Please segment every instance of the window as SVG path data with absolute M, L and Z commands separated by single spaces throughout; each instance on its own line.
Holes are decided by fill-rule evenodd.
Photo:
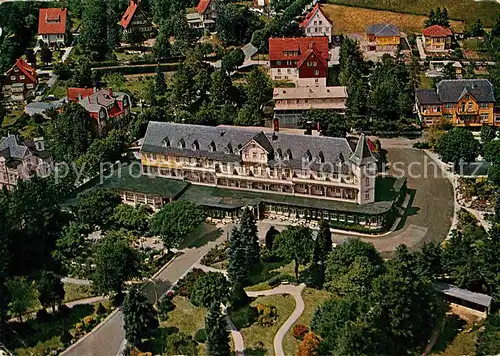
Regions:
M 12 80 L 16 80 L 16 76 L 14 75 L 15 76 L 10 76 L 11 81 Z
M 156 154 L 152 154 L 152 159 L 155 160 L 157 159 L 157 155 Z
M 307 66 L 312 66 L 312 62 L 308 61 L 307 64 Z
M 319 70 L 315 70 L 314 73 L 314 75 L 319 75 Z
M 14 70 L 14 72 L 18 72 L 19 70 L 19 68 L 15 67 Z
M 322 21 L 319 21 L 319 24 L 322 25 Z
M 489 115 L 487 114 L 481 114 L 480 116 L 482 121 L 484 122 L 488 122 L 489 120 Z
M 365 194 L 365 199 L 370 199 L 370 193 L 368 192 L 366 193 Z
M 449 103 L 448 103 L 445 105 L 446 109 L 453 109 L 454 105 L 455 104 Z
M 20 80 L 24 80 L 25 79 L 25 75 L 20 75 Z
M 481 109 L 485 109 L 488 108 L 488 103 L 481 103 L 480 106 Z
M 276 60 L 276 65 L 279 65 L 277 66 L 281 65 L 281 61 L 279 59 L 277 62 Z
M 257 153 L 255 152 L 253 152 L 252 157 L 253 159 L 257 159 Z
M 368 185 L 370 184 L 370 180 L 367 176 L 367 178 L 365 178 L 365 184 Z
M 468 111 L 472 111 L 473 107 L 473 103 L 471 102 L 469 102 L 468 105 Z
M 280 73 L 281 73 L 281 69 L 277 69 L 277 72 Z
M 33 84 L 27 84 L 27 89 L 31 89 L 35 86 Z
M 291 69 L 289 67 L 287 70 L 288 75 L 289 74 L 291 73 Z
M 260 154 L 260 159 L 263 159 L 261 160 L 265 159 L 265 154 L 263 153 Z

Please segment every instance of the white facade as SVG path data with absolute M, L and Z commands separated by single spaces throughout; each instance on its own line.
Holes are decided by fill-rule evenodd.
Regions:
M 321 11 L 316 11 L 314 15 L 310 18 L 308 23 L 304 27 L 304 32 L 307 37 L 322 36 L 327 36 L 329 42 L 331 42 L 332 26 L 328 19 L 325 17 Z
M 288 80 L 297 83 L 298 79 L 298 69 L 296 68 L 271 68 L 270 71 L 272 80 Z
M 46 35 L 48 34 L 44 34 L 39 36 L 39 40 L 40 39 L 45 43 L 50 46 L 54 45 L 58 45 L 59 47 L 63 46 L 64 48 L 65 44 L 65 35 L 63 34 L 52 34 Z
M 326 87 L 326 79 L 325 77 L 321 77 L 319 78 L 298 78 L 296 82 L 298 87 Z

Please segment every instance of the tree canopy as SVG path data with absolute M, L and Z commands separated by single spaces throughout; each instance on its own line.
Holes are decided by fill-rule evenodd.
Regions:
M 210 307 L 212 305 L 220 305 L 221 303 L 226 304 L 229 299 L 230 284 L 222 273 L 216 272 L 208 272 L 199 277 L 195 284 L 194 284 L 190 300 L 196 306 L 202 306 L 206 308 Z
M 307 263 L 311 259 L 313 250 L 314 243 L 312 237 L 312 232 L 308 227 L 300 226 L 287 226 L 276 238 L 273 244 L 273 250 L 279 255 L 284 258 L 292 260 L 295 262 L 295 266 L 294 270 L 297 283 L 299 280 L 299 265 Z
M 480 144 L 474 137 L 471 131 L 464 128 L 454 128 L 447 132 L 441 137 L 437 143 L 436 150 L 444 162 L 452 162 L 457 164 L 462 160 L 466 162 L 473 162 L 478 155 L 480 150 Z
M 129 291 L 124 300 L 123 307 L 124 323 L 125 337 L 128 342 L 135 346 L 139 346 L 142 340 L 151 337 L 152 333 L 159 325 L 156 311 L 143 294 L 135 287 Z

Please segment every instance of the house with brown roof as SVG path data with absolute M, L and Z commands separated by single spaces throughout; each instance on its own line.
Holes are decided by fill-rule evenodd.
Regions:
M 40 39 L 49 46 L 64 47 L 68 39 L 69 25 L 69 18 L 67 15 L 67 9 L 53 8 L 43 8 L 39 10 L 38 34 Z
M 141 0 L 130 0 L 129 4 L 125 12 L 120 21 L 120 24 L 122 28 L 124 33 L 138 33 L 147 39 L 155 37 L 156 32 L 155 25 L 149 20 L 147 15 L 142 9 Z
M 5 78 L 3 84 L 3 89 L 4 95 L 13 101 L 22 101 L 34 96 L 35 90 L 38 84 L 38 78 L 36 70 L 32 67 L 22 58 L 18 58 L 16 62 L 5 74 Z
M 317 2 L 313 9 L 308 13 L 306 17 L 299 25 L 300 28 L 303 29 L 305 36 L 310 37 L 324 36 L 328 37 L 328 41 L 331 42 L 331 37 L 333 24 L 328 18 L 321 8 L 320 4 Z
M 201 29 L 203 28 L 211 30 L 215 29 L 215 23 L 217 16 L 216 2 L 213 0 L 199 0 L 198 4 L 195 8 L 195 13 L 189 13 L 185 16 L 190 27 L 196 29 Z
M 432 52 L 440 52 L 445 51 L 451 49 L 452 35 L 452 31 L 448 28 L 438 25 L 434 25 L 424 29 L 422 32 L 422 40 L 424 47 L 425 51 Z
M 269 38 L 269 57 L 271 78 L 274 80 L 287 80 L 295 82 L 297 86 L 325 87 L 328 68 L 329 53 L 328 50 L 328 38 L 324 36 L 317 37 L 281 38 Z
M 94 121 L 96 129 L 99 135 L 104 136 L 110 129 L 121 127 L 125 124 L 130 115 L 131 100 L 128 94 L 120 92 L 113 92 L 112 88 L 104 89 L 68 88 L 68 100 L 77 102 L 84 107 Z

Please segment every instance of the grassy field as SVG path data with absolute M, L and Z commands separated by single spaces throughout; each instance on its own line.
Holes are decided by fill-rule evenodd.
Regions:
M 322 304 L 322 303 L 330 298 L 330 294 L 324 290 L 319 290 L 311 288 L 305 288 L 302 294 L 305 306 L 304 312 L 302 314 L 294 325 L 299 324 L 305 325 L 309 327 L 314 313 L 318 305 Z M 283 348 L 286 355 L 293 355 L 297 354 L 297 350 L 299 345 L 299 341 L 294 338 L 292 333 L 293 327 L 292 327 L 286 336 L 283 341 Z
M 372 24 L 383 22 L 390 23 L 397 26 L 403 31 L 418 32 L 422 30 L 426 16 L 399 13 L 346 6 L 331 4 L 327 4 L 322 7 L 325 12 L 333 22 L 333 31 L 335 34 L 350 33 L 364 33 L 366 27 Z M 463 23 L 452 20 L 452 29 L 463 29 Z
M 447 315 L 444 327 L 439 337 L 432 350 L 431 356 L 445 355 L 472 355 L 476 354 L 476 339 L 479 333 L 479 328 L 475 327 L 461 319 L 455 314 Z
M 419 88 L 426 89 L 432 89 L 433 79 L 429 77 L 425 76 L 424 72 L 423 74 L 422 72 L 420 75 L 420 84 Z
M 422 15 L 427 15 L 431 8 L 442 7 L 446 7 L 448 11 L 450 18 L 459 19 L 471 23 L 478 19 L 482 20 L 486 27 L 492 27 L 496 21 L 496 17 L 500 12 L 500 5 L 494 1 L 490 0 L 481 1 L 467 0 L 441 0 L 437 1 L 433 0 L 387 0 L 383 1 L 377 0 L 328 0 L 332 3 L 376 9 L 393 11 L 403 13 Z
M 65 283 L 64 288 L 65 292 L 64 303 L 77 300 L 93 297 L 97 295 L 91 286 L 74 284 L 70 283 Z
M 293 311 L 295 307 L 295 301 L 292 296 L 272 295 L 274 296 L 259 297 L 250 304 L 254 306 L 261 304 L 276 306 L 278 315 L 276 323 L 268 327 L 264 327 L 256 323 L 252 324 L 250 327 L 241 329 L 246 349 L 246 355 L 250 356 L 255 355 L 274 355 L 273 341 L 276 333 L 283 323 L 286 321 Z M 263 349 L 254 347 L 260 342 L 263 344 Z

